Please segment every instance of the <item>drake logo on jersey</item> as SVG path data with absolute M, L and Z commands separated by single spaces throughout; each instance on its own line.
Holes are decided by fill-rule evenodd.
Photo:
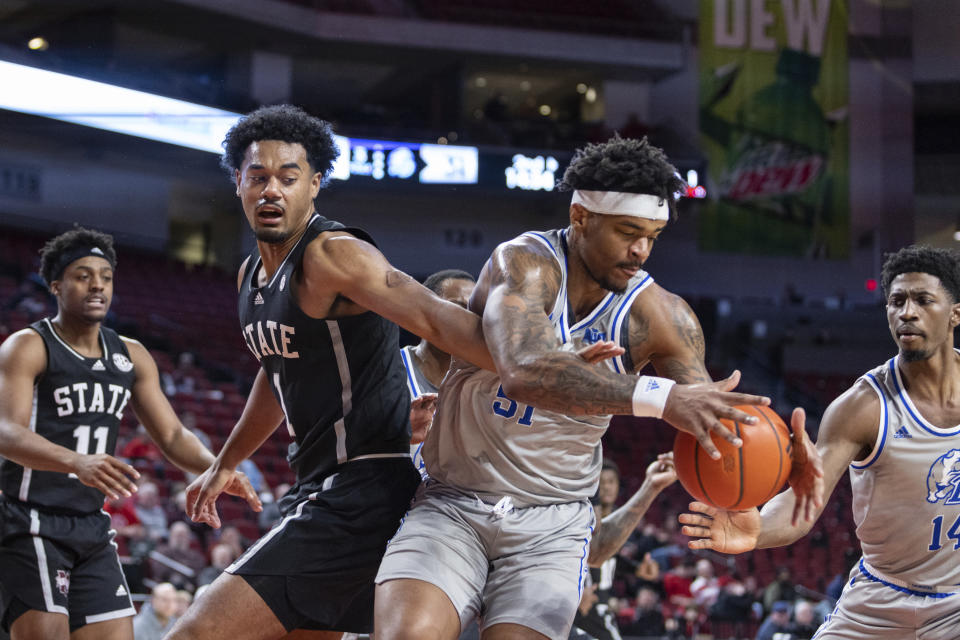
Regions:
M 606 339 L 605 333 L 589 326 L 585 331 L 583 337 L 583 342 L 587 344 L 593 344 L 597 342 L 602 341 Z
M 55 579 L 55 585 L 57 589 L 62 595 L 67 596 L 69 591 L 70 581 L 70 572 L 62 569 L 58 569 Z
M 938 503 L 942 501 L 948 505 L 960 504 L 960 449 L 952 449 L 945 454 L 937 458 L 929 470 L 927 481 L 928 492 L 927 499 L 928 503 Z
M 286 358 L 293 359 L 299 358 L 299 352 L 293 349 L 294 345 L 295 328 L 270 320 L 248 324 L 244 327 L 243 334 L 248 347 L 259 361 L 265 356 L 276 355 Z
M 131 371 L 133 368 L 133 364 L 123 353 L 114 353 L 112 356 L 114 366 L 120 371 L 125 373 Z

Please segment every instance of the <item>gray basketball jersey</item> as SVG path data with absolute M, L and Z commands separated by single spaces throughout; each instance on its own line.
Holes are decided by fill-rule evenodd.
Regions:
M 609 415 L 572 417 L 523 405 L 507 397 L 496 373 L 483 370 L 455 359 L 441 386 L 439 406 L 423 448 L 423 458 L 432 479 L 495 503 L 502 497 L 510 497 L 516 506 L 567 502 L 591 498 L 596 492 L 602 460 L 601 439 L 610 421 Z M 555 257 L 562 273 L 562 284 L 549 317 L 563 349 L 575 350 L 587 344 L 609 339 L 625 346 L 630 307 L 638 294 L 652 283 L 652 278 L 642 270 L 631 280 L 623 294 L 610 293 L 582 320 L 573 323 L 567 296 L 567 250 L 564 230 L 530 232 L 523 235 L 544 244 Z M 621 372 L 633 369 L 626 358 L 615 358 L 600 364 Z
M 406 371 L 406 376 L 407 388 L 410 393 L 411 399 L 415 399 L 426 393 L 437 393 L 437 389 L 426 377 L 417 365 L 413 355 L 414 345 L 409 345 L 401 348 L 401 358 Z
M 899 355 L 861 377 L 857 384 L 869 384 L 881 399 L 881 415 L 876 443 L 868 458 L 849 466 L 853 493 L 853 513 L 868 572 L 893 586 L 921 592 L 950 590 L 960 584 L 960 564 L 956 556 L 960 543 L 960 425 L 944 428 L 935 427 L 921 415 L 905 390 L 898 366 Z

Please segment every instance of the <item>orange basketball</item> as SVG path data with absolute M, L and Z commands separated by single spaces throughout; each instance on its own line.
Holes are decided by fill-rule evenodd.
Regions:
M 759 417 L 758 423 L 753 425 L 727 420 L 721 421 L 742 439 L 743 445 L 738 449 L 715 433 L 711 433 L 712 440 L 723 456 L 715 461 L 702 448 L 693 436 L 684 432 L 677 432 L 674 445 L 674 460 L 678 478 L 683 487 L 697 500 L 726 510 L 743 510 L 763 504 L 779 492 L 784 485 L 791 471 L 791 445 L 790 432 L 780 417 L 771 408 L 760 406 L 738 406 L 741 411 Z

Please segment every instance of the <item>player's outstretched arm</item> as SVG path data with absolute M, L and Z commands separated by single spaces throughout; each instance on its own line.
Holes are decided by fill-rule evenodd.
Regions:
M 139 473 L 132 467 L 108 454 L 84 455 L 54 443 L 30 430 L 30 424 L 35 383 L 46 367 L 46 351 L 41 336 L 29 329 L 24 329 L 10 336 L 0 347 L 0 455 L 30 469 L 66 473 L 74 473 L 83 484 L 96 488 L 109 497 L 129 496 L 137 490 L 133 480 L 139 477 Z
M 808 533 L 823 510 L 825 500 L 817 507 L 813 507 L 812 518 L 799 518 L 795 491 L 791 488 L 773 498 L 759 512 L 755 509 L 737 512 L 723 511 L 698 502 L 690 503 L 691 512 L 679 515 L 683 534 L 693 538 L 688 544 L 691 549 L 709 549 L 726 553 L 740 553 L 757 548 L 768 548 L 789 545 Z M 851 463 L 871 451 L 877 439 L 880 416 L 879 399 L 870 387 L 861 382 L 835 400 L 824 414 L 816 447 L 823 463 L 823 482 L 826 494 L 830 494 Z
M 661 455 L 647 467 L 645 478 L 640 488 L 624 504 L 597 523 L 590 544 L 588 563 L 591 567 L 598 567 L 620 550 L 645 514 L 654 500 L 663 490 L 677 480 L 672 451 Z
M 138 418 L 165 457 L 181 469 L 196 474 L 201 474 L 214 463 L 215 457 L 202 443 L 196 435 L 184 427 L 161 389 L 158 370 L 155 362 L 145 347 L 137 341 L 125 338 L 136 376 L 131 396 L 131 404 Z M 226 492 L 245 499 L 256 512 L 263 509 L 258 495 L 244 474 L 238 471 L 234 471 L 225 488 Z
M 235 487 L 232 483 L 236 477 L 236 468 L 239 463 L 253 454 L 284 420 L 284 414 L 271 390 L 264 369 L 259 369 L 241 416 L 212 465 L 189 485 L 186 492 L 187 515 L 195 521 L 204 522 L 217 529 L 221 525 L 215 506 L 216 498 L 223 492 L 244 496 L 234 492 Z
M 320 242 L 311 243 L 304 255 L 304 283 L 309 295 L 320 297 L 341 295 L 349 300 L 390 320 L 454 356 L 492 371 L 494 366 L 483 339 L 480 319 L 477 315 L 441 298 L 402 271 L 395 269 L 373 245 L 348 234 L 331 234 Z

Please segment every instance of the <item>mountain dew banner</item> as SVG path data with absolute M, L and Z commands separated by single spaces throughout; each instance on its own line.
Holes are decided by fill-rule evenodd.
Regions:
M 847 16 L 847 0 L 700 0 L 700 125 L 702 144 L 708 158 L 708 201 L 700 220 L 699 234 L 701 250 L 759 254 L 844 258 L 848 254 L 849 219 L 848 186 L 849 180 Z

